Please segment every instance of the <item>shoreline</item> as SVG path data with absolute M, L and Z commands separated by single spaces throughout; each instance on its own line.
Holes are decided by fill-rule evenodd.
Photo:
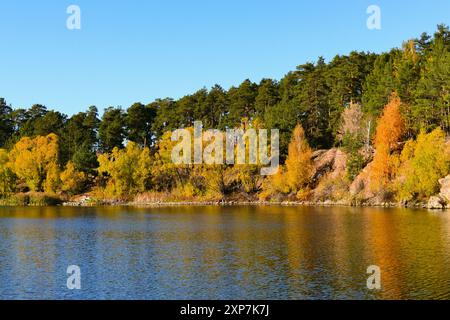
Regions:
M 267 207 L 279 206 L 284 207 L 343 207 L 366 208 L 398 208 L 421 209 L 444 211 L 450 209 L 449 203 L 416 201 L 406 202 L 381 202 L 374 199 L 370 199 L 366 201 L 346 200 L 303 201 L 289 200 L 267 201 L 252 199 L 242 200 L 238 199 L 218 200 L 167 200 L 162 199 L 140 200 L 97 199 L 86 195 L 80 197 L 69 199 L 61 198 L 55 195 L 50 195 L 42 194 L 32 196 L 28 195 L 22 196 L 27 201 L 12 201 L 8 198 L 0 199 L 0 207 L 78 207 L 82 208 L 97 207 L 139 207 L 144 208 L 183 207 L 181 206 L 196 207 L 214 206 L 219 207 L 236 207 L 240 206 Z
M 60 206 L 69 207 L 100 207 L 104 206 L 119 207 L 144 207 L 153 208 L 176 207 L 188 206 L 193 207 L 215 206 L 218 207 L 256 206 L 269 207 L 273 206 L 292 207 L 342 207 L 365 208 L 398 208 L 421 209 L 435 210 L 444 211 L 450 208 L 429 208 L 426 203 L 420 202 L 408 204 L 394 203 L 389 202 L 376 204 L 357 204 L 344 201 L 320 201 L 316 202 L 306 201 L 279 201 L 275 202 L 265 201 L 184 201 L 176 202 L 172 201 L 140 202 L 133 202 L 109 201 L 102 203 L 92 203 L 92 204 L 76 202 L 65 202 Z

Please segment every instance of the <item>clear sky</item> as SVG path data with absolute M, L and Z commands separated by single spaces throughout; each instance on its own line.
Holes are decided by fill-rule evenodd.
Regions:
M 28 107 L 37 102 L 70 115 L 95 104 L 101 110 L 108 106 L 128 106 L 137 101 L 148 103 L 156 98 L 171 97 L 178 98 L 204 87 L 208 88 L 217 83 L 227 89 L 247 78 L 257 82 L 266 77 L 279 79 L 298 65 L 308 61 L 315 61 L 320 54 L 328 60 L 337 54 L 346 54 L 353 50 L 379 52 L 400 46 L 403 40 L 418 36 L 424 31 L 432 33 L 438 23 L 450 24 L 450 0 L 369 0 L 292 0 L 189 0 L 122 0 L 42 0 L 38 1 L 2 0 L 0 4 L 0 95 L 15 107 Z M 366 27 L 367 7 L 373 3 L 381 8 L 382 30 L 370 30 Z M 72 4 L 78 5 L 81 10 L 81 30 L 66 29 L 67 7 Z

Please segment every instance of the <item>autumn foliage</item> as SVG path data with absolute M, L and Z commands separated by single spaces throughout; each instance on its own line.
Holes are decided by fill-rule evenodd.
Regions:
M 106 153 L 99 156 L 98 161 L 100 165 L 98 169 L 99 174 L 103 175 L 108 178 L 106 186 L 107 195 L 112 196 L 129 196 L 145 191 L 150 182 L 150 176 L 151 162 L 149 150 L 148 148 L 140 148 L 135 142 L 128 142 L 127 146 L 123 149 L 114 148 L 111 153 Z
M 398 95 L 394 92 L 390 97 L 390 101 L 385 107 L 382 115 L 378 122 L 376 133 L 374 140 L 375 147 L 386 146 L 390 151 L 398 147 L 398 144 L 405 132 L 405 122 L 403 117 L 401 113 L 401 108 L 402 104 L 400 99 Z
M 9 160 L 7 151 L 3 149 L 0 149 L 0 196 L 7 194 L 14 191 L 15 183 L 15 176 L 8 163 Z
M 313 196 L 322 201 L 331 200 L 338 201 L 349 196 L 349 183 L 358 179 L 345 174 L 340 176 L 319 175 L 313 159 L 313 152 L 302 126 L 298 124 L 292 132 L 287 157 L 275 175 L 267 177 L 260 176 L 260 164 L 175 164 L 172 160 L 172 152 L 178 141 L 172 141 L 172 131 L 167 131 L 151 150 L 130 140 L 122 148 L 115 147 L 110 151 L 99 152 L 97 156 L 98 167 L 93 170 L 81 171 L 72 160 L 65 162 L 60 160 L 61 140 L 56 134 L 22 138 L 8 151 L 0 148 L 0 197 L 19 191 L 45 192 L 46 194 L 72 196 L 88 191 L 92 196 L 104 199 L 131 199 L 138 195 L 143 199 L 148 194 L 148 199 L 203 200 L 221 200 L 236 194 L 250 198 L 277 201 L 286 199 L 293 200 L 309 199 Z M 439 192 L 439 179 L 450 173 L 450 150 L 446 142 L 445 132 L 438 127 L 430 132 L 423 130 L 415 138 L 405 142 L 405 126 L 402 111 L 405 106 L 394 92 L 379 119 L 373 141 L 373 159 L 364 170 L 355 170 L 355 175 L 364 176 L 368 182 L 368 188 L 374 196 L 387 193 L 398 200 L 424 199 Z M 363 149 L 372 154 L 364 135 L 369 133 L 364 127 L 366 120 L 359 104 L 350 104 L 342 113 L 342 147 L 341 154 L 347 154 L 347 168 L 351 165 L 352 155 L 357 158 Z M 193 133 L 193 128 L 189 126 L 189 132 Z M 252 123 L 246 123 L 250 126 L 257 126 Z
M 301 125 L 297 125 L 293 132 L 293 136 L 288 148 L 288 157 L 286 160 L 286 181 L 291 190 L 297 192 L 307 184 L 311 176 L 312 170 L 312 163 L 311 159 L 312 155 L 312 149 L 310 148 L 305 136 L 305 133 Z
M 379 119 L 374 140 L 375 154 L 369 173 L 371 191 L 378 192 L 382 190 L 389 191 L 389 184 L 395 176 L 398 164 L 398 156 L 392 152 L 398 148 L 398 144 L 405 131 L 404 121 L 400 110 L 401 102 L 397 94 L 394 92 L 391 96 L 390 102 L 386 105 L 381 118 Z
M 14 146 L 9 155 L 10 166 L 14 173 L 17 175 L 18 179 L 27 185 L 31 191 L 43 191 L 47 179 L 52 180 L 47 183 L 48 190 L 52 188 L 58 164 L 58 138 L 54 133 L 47 136 L 39 136 L 35 138 L 31 138 L 27 137 L 23 138 Z
M 301 125 L 297 125 L 293 133 L 291 141 L 288 147 L 288 156 L 286 160 L 285 167 L 281 167 L 278 172 L 264 183 L 261 198 L 267 198 L 277 193 L 293 193 L 300 197 L 304 190 L 310 180 L 313 169 L 312 156 L 312 149 L 310 148 L 305 136 L 305 133 Z
M 62 191 L 66 192 L 71 195 L 74 195 L 82 192 L 84 186 L 87 178 L 85 173 L 77 170 L 73 162 L 69 161 L 66 166 L 65 170 L 60 174 L 61 186 Z
M 411 140 L 407 142 L 402 152 L 400 159 L 401 162 L 396 185 L 397 189 L 397 198 L 400 200 L 409 200 L 415 198 L 423 198 L 431 196 L 439 192 L 439 179 L 449 174 L 450 155 L 449 150 L 445 142 L 445 133 L 439 128 L 427 134 L 423 131 L 418 135 L 417 140 Z

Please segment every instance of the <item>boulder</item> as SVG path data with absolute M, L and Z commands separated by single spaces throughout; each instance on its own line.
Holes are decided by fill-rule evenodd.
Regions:
M 439 196 L 431 196 L 429 200 L 427 206 L 428 209 L 444 209 L 446 205 L 446 201 L 441 197 Z
M 366 200 L 372 198 L 376 196 L 369 188 L 370 181 L 369 177 L 369 173 L 373 164 L 373 161 L 366 166 L 354 180 L 351 184 L 350 187 L 350 194 L 353 196 L 360 195 L 361 199 Z
M 318 150 L 313 153 L 312 158 L 314 166 L 314 170 L 312 174 L 312 180 L 316 182 L 329 173 L 331 178 L 336 178 L 340 176 L 345 174 L 346 170 L 346 166 L 347 158 L 346 154 L 337 148 L 333 148 L 329 150 Z
M 345 175 L 347 171 L 347 154 L 341 150 L 339 148 L 336 152 L 334 162 L 332 169 L 331 176 L 332 178 L 336 178 L 341 176 L 345 176 Z
M 333 166 L 336 153 L 337 149 L 333 148 L 334 149 L 326 150 L 319 150 L 315 151 L 312 155 L 313 165 L 314 166 L 313 179 L 315 181 L 319 179 L 331 170 Z
M 439 182 L 441 186 L 440 193 L 439 195 L 448 202 L 450 202 L 450 175 L 449 175 L 444 178 L 439 180 Z

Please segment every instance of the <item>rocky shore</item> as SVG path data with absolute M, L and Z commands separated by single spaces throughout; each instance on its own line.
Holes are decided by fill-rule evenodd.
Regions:
M 346 201 L 270 201 L 182 201 L 178 202 L 168 201 L 143 202 L 111 200 L 94 201 L 89 201 L 89 198 L 82 201 L 76 201 L 66 202 L 61 205 L 65 206 L 80 207 L 105 206 L 123 206 L 146 207 L 166 207 L 189 206 L 262 206 L 313 206 L 330 207 L 334 206 L 351 207 L 368 207 L 391 208 L 407 208 L 430 209 L 437 209 L 441 210 L 449 208 L 446 204 L 439 203 L 439 204 L 419 202 L 409 203 L 396 203 L 392 202 L 374 203 L 353 203 Z

